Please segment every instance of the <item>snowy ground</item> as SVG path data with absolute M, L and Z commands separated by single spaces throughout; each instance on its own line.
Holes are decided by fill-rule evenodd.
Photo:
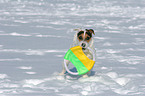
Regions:
M 71 96 L 80 96 L 84 95 L 91 96 L 145 96 L 145 0 L 0 0 L 0 96 Z M 72 77 L 68 75 L 64 76 L 59 76 L 57 75 L 61 70 L 62 61 L 66 51 L 67 51 L 72 43 L 74 33 L 73 29 L 81 27 L 90 28 L 94 29 L 96 34 L 94 37 L 95 41 L 95 45 L 97 53 L 97 58 L 96 63 L 89 78 Z

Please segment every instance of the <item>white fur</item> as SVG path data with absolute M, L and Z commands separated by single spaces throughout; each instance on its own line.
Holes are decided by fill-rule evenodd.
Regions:
M 77 38 L 77 33 L 79 32 L 76 32 L 74 36 L 73 43 L 71 46 L 71 47 L 78 46 L 79 46 L 81 42 L 79 42 L 79 40 Z M 84 51 L 83 50 L 84 53 L 89 59 L 93 59 L 93 53 L 87 49 Z M 89 48 L 90 47 L 94 52 L 96 52 L 94 46 L 94 42 L 93 37 L 92 37 L 90 42 L 87 44 Z M 65 75 L 63 74 L 67 71 L 66 70 L 64 66 L 64 62 L 62 66 L 63 66 L 62 73 L 61 71 L 60 75 Z M 90 72 L 89 72 L 86 74 L 82 76 L 84 77 L 88 77 L 88 75 Z M 68 64 L 71 62 L 67 60 L 66 63 L 68 67 Z M 76 31 L 81 31 L 79 30 L 78 30 Z M 84 30 L 84 32 L 85 32 L 85 31 Z

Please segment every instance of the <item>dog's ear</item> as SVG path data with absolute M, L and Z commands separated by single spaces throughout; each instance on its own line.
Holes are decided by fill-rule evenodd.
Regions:
M 74 31 L 79 31 L 79 29 L 74 29 Z
M 90 31 L 89 32 L 94 34 L 95 36 L 94 30 L 92 29 L 86 29 L 86 31 Z
M 78 29 L 74 29 L 74 31 L 81 31 L 81 28 L 76 28 Z

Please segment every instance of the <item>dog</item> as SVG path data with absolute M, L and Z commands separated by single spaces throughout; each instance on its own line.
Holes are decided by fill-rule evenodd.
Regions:
M 75 31 L 77 31 L 75 35 L 74 34 L 73 45 L 72 43 L 71 47 L 77 46 L 81 46 L 84 53 L 88 58 L 93 60 L 93 53 L 86 48 L 89 47 L 95 52 L 96 52 L 94 46 L 94 41 L 92 35 L 96 35 L 95 34 L 93 29 L 84 29 L 86 30 L 79 29 L 75 29 Z M 67 71 L 66 70 L 64 66 L 64 64 L 62 65 L 63 69 L 62 67 L 62 73 L 61 71 L 60 75 L 65 75 L 63 74 Z M 89 73 L 90 75 L 90 70 L 89 72 L 83 75 L 83 77 L 88 77 Z M 66 61 L 67 67 L 70 62 L 70 61 L 67 60 Z

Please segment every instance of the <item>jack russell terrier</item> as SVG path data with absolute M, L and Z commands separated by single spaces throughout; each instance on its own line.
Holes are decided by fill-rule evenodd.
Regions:
M 75 29 L 75 31 L 77 31 L 75 35 L 74 34 L 74 38 L 73 43 L 71 47 L 77 46 L 81 46 L 84 53 L 89 59 L 93 59 L 93 53 L 86 48 L 89 47 L 93 50 L 95 51 L 93 52 L 96 52 L 93 44 L 94 43 L 92 35 L 92 34 L 96 35 L 95 34 L 93 29 L 87 29 L 83 30 L 79 29 Z M 63 68 L 61 73 L 59 74 L 61 75 L 65 75 L 63 74 L 67 71 L 66 70 L 64 66 L 64 64 L 63 63 Z M 90 72 L 87 73 L 82 76 L 84 77 L 88 77 L 88 74 L 90 74 Z M 67 60 L 66 63 L 68 67 L 68 64 L 71 62 Z

